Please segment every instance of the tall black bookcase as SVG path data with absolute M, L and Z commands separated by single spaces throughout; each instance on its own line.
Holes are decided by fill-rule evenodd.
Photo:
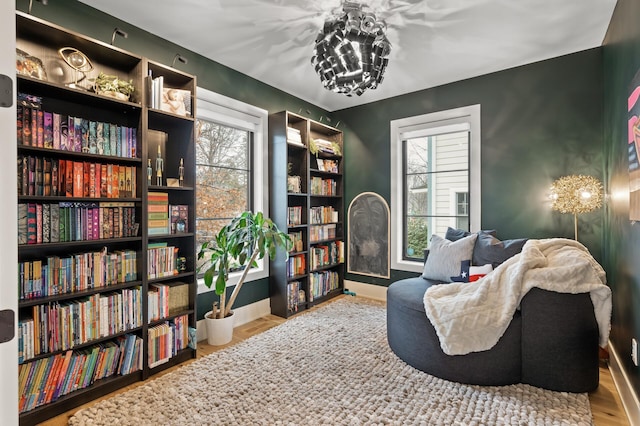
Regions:
M 196 356 L 196 351 L 188 346 L 188 330 L 196 325 L 195 218 L 195 77 L 32 16 L 17 11 L 16 30 L 19 63 L 17 68 L 18 130 L 19 288 L 19 384 L 21 393 L 20 424 L 36 424 L 114 390 L 149 377 L 169 367 Z M 135 90 L 128 101 L 93 92 L 92 80 L 100 71 L 133 83 Z M 161 81 L 164 88 L 178 89 L 186 108 L 173 112 L 152 101 L 152 80 Z M 71 63 L 80 65 L 86 57 L 94 69 L 75 71 L 63 60 L 63 53 Z M 155 179 L 159 144 L 163 168 L 162 180 Z M 152 165 L 152 181 L 146 179 L 149 159 Z M 153 97 L 163 96 L 162 86 Z M 80 137 L 76 140 L 76 119 Z
M 344 286 L 344 210 L 343 187 L 343 133 L 335 128 L 287 111 L 283 111 L 269 116 L 270 200 L 270 215 L 281 230 L 287 230 L 295 245 L 288 256 L 281 252 L 270 264 L 270 295 L 272 314 L 287 318 L 342 293 Z

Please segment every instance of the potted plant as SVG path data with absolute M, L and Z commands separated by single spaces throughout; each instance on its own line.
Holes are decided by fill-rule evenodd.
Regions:
M 100 72 L 98 76 L 92 80 L 94 83 L 94 91 L 99 94 L 122 100 L 129 100 L 129 98 L 135 89 L 132 80 L 127 81 L 121 79 L 114 75 L 110 75 Z
M 257 260 L 263 259 L 267 255 L 273 259 L 279 246 L 283 248 L 286 254 L 290 250 L 291 241 L 288 235 L 280 231 L 276 224 L 260 212 L 245 211 L 233 219 L 218 232 L 214 240 L 202 243 L 198 256 L 199 261 L 206 261 L 197 270 L 205 269 L 204 274 L 204 284 L 210 288 L 215 284 L 215 292 L 220 298 L 220 303 L 214 303 L 211 311 L 205 314 L 209 343 L 219 345 L 228 343 L 232 339 L 233 325 L 233 313 L 231 309 L 250 269 L 257 265 Z M 242 273 L 227 303 L 226 299 L 226 287 L 230 272 L 242 268 Z M 216 335 L 215 331 L 222 331 L 222 336 Z

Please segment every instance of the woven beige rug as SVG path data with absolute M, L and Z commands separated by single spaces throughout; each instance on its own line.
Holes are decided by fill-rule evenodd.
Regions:
M 278 326 L 226 349 L 211 354 L 148 383 L 79 411 L 70 420 L 69 425 L 415 425 L 592 425 L 592 418 L 587 394 L 574 394 L 548 391 L 525 385 L 486 387 L 458 384 L 433 377 L 408 366 L 389 349 L 386 339 L 386 317 L 384 305 L 350 297 L 327 304 L 319 309 L 296 317 Z

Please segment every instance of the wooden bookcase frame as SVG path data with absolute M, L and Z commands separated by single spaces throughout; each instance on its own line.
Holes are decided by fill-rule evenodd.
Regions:
M 289 254 L 289 260 L 285 260 L 285 254 L 281 251 L 270 264 L 270 296 L 272 313 L 286 318 L 306 310 L 315 305 L 335 297 L 343 292 L 345 267 L 344 260 L 345 251 L 343 173 L 343 132 L 335 128 L 287 111 L 283 111 L 269 116 L 270 202 L 270 215 L 279 228 L 290 233 L 302 233 L 302 247 L 295 247 Z M 316 248 L 342 244 L 342 261 L 330 261 L 326 264 L 313 266 L 312 258 Z M 318 152 L 314 155 L 309 149 L 311 141 L 318 138 L 337 143 L 341 150 L 340 154 Z M 320 207 L 332 208 L 338 216 L 337 220 L 326 218 L 324 224 L 313 224 L 311 210 Z M 336 283 L 332 289 L 313 289 L 314 275 L 325 274 L 334 274 Z M 312 183 L 315 178 L 325 182 L 334 181 L 331 194 L 312 191 Z M 327 225 L 335 229 L 335 235 L 315 239 L 311 238 L 312 234 L 323 225 Z M 337 163 L 337 170 L 331 171 L 323 170 L 318 167 L 318 159 L 331 161 Z M 290 273 L 288 265 L 295 257 L 299 257 L 299 263 L 305 263 L 299 272 Z M 299 223 L 290 223 L 289 212 L 290 207 L 300 207 Z M 291 191 L 287 184 L 291 175 L 299 177 L 300 191 Z M 293 281 L 299 283 L 300 289 L 304 291 L 304 301 L 290 292 Z M 300 143 L 293 143 L 288 137 L 289 127 L 300 133 Z
M 71 293 L 32 299 L 23 299 L 18 302 L 19 316 L 26 317 L 37 306 L 52 303 L 62 303 L 87 296 L 141 287 L 142 325 L 76 346 L 71 350 L 80 350 L 113 340 L 121 335 L 133 333 L 142 339 L 142 370 L 122 376 L 117 375 L 98 380 L 86 388 L 73 391 L 53 401 L 20 414 L 20 425 L 36 424 L 120 388 L 149 377 L 167 368 L 195 357 L 197 351 L 188 346 L 164 363 L 153 368 L 149 366 L 149 331 L 151 327 L 185 314 L 189 328 L 196 327 L 195 299 L 197 291 L 195 237 L 195 145 L 196 77 L 21 12 L 16 12 L 17 47 L 40 60 L 50 75 L 46 81 L 26 75 L 17 74 L 17 92 L 42 97 L 42 109 L 107 123 L 136 128 L 137 150 L 135 157 L 129 158 L 22 145 L 18 145 L 18 154 L 101 164 L 110 163 L 136 168 L 136 193 L 126 198 L 98 198 L 55 196 L 18 195 L 18 203 L 55 204 L 61 202 L 130 202 L 135 206 L 135 217 L 140 226 L 135 236 L 91 240 L 18 245 L 19 262 L 46 260 L 47 256 L 63 256 L 81 252 L 99 251 L 104 247 L 109 251 L 129 249 L 136 252 L 137 280 Z M 87 90 L 89 80 L 84 78 L 81 89 L 67 86 L 63 79 L 77 78 L 57 54 L 61 47 L 73 47 L 86 55 L 93 64 L 92 78 L 100 71 L 132 81 L 136 89 L 130 100 L 122 101 L 100 95 Z M 169 205 L 188 205 L 187 232 L 148 236 L 147 195 L 150 191 L 168 193 Z M 148 321 L 148 292 L 152 284 L 178 285 L 188 283 L 188 307 L 156 321 Z M 164 86 L 188 91 L 191 95 L 191 114 L 185 116 L 150 107 L 149 92 L 145 90 L 149 75 L 164 78 Z M 177 274 L 148 280 L 147 248 L 154 242 L 165 242 L 170 246 L 178 247 L 178 256 L 185 258 L 185 269 Z M 184 159 L 184 182 L 182 186 L 167 185 L 166 179 L 162 185 L 147 185 L 147 159 L 155 160 L 156 147 L 151 145 L 147 129 L 166 133 L 166 143 L 162 150 L 165 177 L 178 178 L 179 160 Z M 41 354 L 22 363 L 66 352 L 67 350 Z

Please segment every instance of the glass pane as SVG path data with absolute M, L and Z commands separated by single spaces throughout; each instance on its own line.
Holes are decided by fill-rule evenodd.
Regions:
M 198 251 L 202 243 L 213 240 L 218 231 L 225 225 L 229 223 L 229 219 L 213 220 L 215 219 L 196 219 L 196 246 Z
M 423 258 L 423 251 L 427 248 L 430 236 L 427 219 L 423 217 L 411 217 L 407 219 L 407 225 L 406 227 L 407 233 L 405 241 L 406 241 L 405 255 L 410 258 L 421 259 Z
M 455 216 L 458 214 L 457 207 L 457 201 L 456 192 L 468 192 L 469 179 L 467 170 L 435 173 L 429 175 L 430 193 L 430 202 L 431 204 L 429 214 L 436 216 Z
M 406 150 L 405 174 L 424 173 L 428 172 L 428 148 L 426 136 L 421 138 L 416 138 L 405 140 Z
M 231 218 L 250 208 L 248 184 L 249 178 L 249 172 L 243 171 L 226 169 L 214 167 L 198 166 L 196 170 L 198 185 L 196 195 L 196 216 L 199 218 Z
M 466 217 L 458 217 L 456 220 L 456 227 L 460 229 L 469 230 L 469 218 L 468 216 Z
M 428 215 L 428 200 L 429 194 L 427 184 L 428 175 L 426 174 L 407 175 L 407 193 L 405 194 L 407 215 Z
M 469 168 L 469 132 L 458 132 L 454 133 L 430 136 L 431 144 L 430 148 L 435 152 L 430 153 L 431 162 L 429 172 L 438 172 L 464 169 L 465 170 Z
M 197 125 L 196 152 L 196 164 L 202 164 L 215 165 L 239 169 L 248 169 L 249 149 L 249 132 L 203 120 L 198 120 Z

